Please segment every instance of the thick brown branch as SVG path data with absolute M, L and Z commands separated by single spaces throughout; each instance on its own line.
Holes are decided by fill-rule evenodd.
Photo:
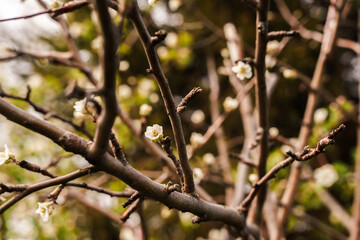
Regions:
M 99 89 L 104 101 L 104 107 L 97 121 L 97 126 L 93 144 L 90 149 L 90 154 L 94 160 L 107 151 L 109 139 L 115 119 L 117 115 L 117 109 L 118 109 L 115 91 L 116 76 L 118 64 L 118 58 L 116 54 L 119 41 L 119 36 L 110 16 L 106 2 L 100 0 L 96 0 L 96 6 L 104 39 L 104 48 L 103 71 L 103 79 L 104 77 L 103 86 Z
M 122 164 L 117 160 L 108 154 L 106 154 L 96 161 L 96 167 L 120 179 L 130 186 L 138 191 L 146 197 L 152 198 L 164 204 L 169 207 L 178 209 L 184 212 L 191 212 L 196 215 L 201 216 L 207 215 L 207 220 L 212 221 L 219 221 L 234 226 L 239 229 L 245 228 L 245 220 L 243 214 L 238 212 L 233 208 L 207 202 L 201 199 L 185 195 L 175 191 L 169 194 L 164 190 L 164 186 L 151 180 L 128 165 L 126 166 Z M 13 106 L 0 97 L 0 113 L 10 120 L 41 134 L 53 140 L 66 150 L 79 154 L 89 160 L 87 152 L 89 142 L 75 135 L 60 129 L 50 123 L 35 117 Z M 51 186 L 63 183 L 66 180 L 60 178 L 48 180 Z M 0 208 L 5 208 L 3 204 Z M 2 209 L 1 213 L 6 210 Z M 16 202 L 19 200 L 11 200 Z M 27 192 L 26 195 L 31 194 Z

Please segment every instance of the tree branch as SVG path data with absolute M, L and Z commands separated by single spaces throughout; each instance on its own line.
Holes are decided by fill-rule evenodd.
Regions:
M 306 146 L 302 152 L 293 153 L 290 151 L 286 152 L 290 157 L 280 162 L 276 165 L 259 180 L 253 187 L 251 191 L 241 204 L 239 211 L 247 211 L 252 201 L 255 197 L 258 192 L 265 186 L 265 183 L 276 176 L 277 172 L 293 163 L 295 161 L 306 161 L 317 156 L 319 154 L 324 152 L 326 147 L 335 143 L 334 138 L 341 132 L 345 129 L 345 125 L 341 124 L 338 128 L 334 129 L 328 136 L 324 138 L 319 141 L 316 148 L 311 149 Z
M 104 101 L 104 107 L 97 121 L 97 126 L 93 144 L 90 149 L 90 155 L 94 160 L 107 151 L 110 136 L 115 119 L 117 115 L 117 110 L 118 108 L 115 91 L 116 75 L 119 61 L 116 54 L 119 41 L 119 36 L 110 16 L 106 2 L 100 0 L 96 0 L 96 7 L 100 22 L 104 39 L 104 48 L 103 71 L 103 77 L 104 79 L 103 84 L 99 91 Z
M 124 165 L 108 154 L 103 154 L 95 163 L 96 167 L 120 179 L 134 189 L 135 189 L 145 196 L 151 198 L 160 202 L 171 208 L 174 208 L 184 212 L 190 212 L 200 217 L 206 215 L 208 221 L 220 221 L 226 224 L 232 225 L 238 229 L 244 229 L 245 225 L 245 220 L 243 214 L 238 212 L 233 208 L 207 202 L 201 199 L 190 196 L 174 191 L 169 194 L 165 189 L 163 185 L 155 182 L 137 171 L 129 165 Z M 88 150 L 90 143 L 76 135 L 58 128 L 50 123 L 35 117 L 8 103 L 0 97 L 0 113 L 10 120 L 23 126 L 33 131 L 41 134 L 51 139 L 65 150 L 81 155 L 91 163 L 92 159 L 88 157 Z M 54 185 L 62 183 L 61 181 L 55 184 Z
M 177 112 L 173 97 L 168 81 L 165 76 L 163 72 L 157 55 L 154 47 L 152 44 L 152 39 L 145 25 L 141 16 L 140 11 L 136 2 L 134 2 L 132 7 L 129 9 L 128 16 L 130 20 L 133 24 L 137 30 L 139 35 L 147 57 L 150 67 L 151 71 L 155 77 L 159 86 L 162 97 L 164 101 L 167 113 L 169 117 L 174 135 L 175 141 L 179 155 L 180 163 L 184 176 L 184 192 L 191 194 L 195 194 L 195 187 L 192 170 L 189 163 L 186 149 L 186 145 L 182 128 L 181 120 L 179 115 Z

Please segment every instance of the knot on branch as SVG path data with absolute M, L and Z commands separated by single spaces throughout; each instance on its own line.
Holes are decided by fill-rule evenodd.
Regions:
M 207 215 L 205 215 L 201 217 L 199 216 L 194 216 L 192 219 L 192 223 L 195 224 L 195 223 L 198 224 L 202 222 L 203 222 L 207 221 L 207 217 L 208 219 Z
M 167 34 L 168 33 L 164 30 L 160 30 L 156 32 L 155 33 L 153 37 L 151 37 L 151 45 L 154 46 L 155 46 L 160 43 L 166 38 Z
M 175 191 L 180 192 L 181 192 L 181 189 L 179 184 L 175 184 L 170 181 L 166 184 L 165 188 L 166 192 L 168 195 L 173 192 Z

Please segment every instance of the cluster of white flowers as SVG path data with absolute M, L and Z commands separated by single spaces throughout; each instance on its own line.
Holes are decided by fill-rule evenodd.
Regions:
M 253 75 L 252 68 L 250 65 L 242 61 L 238 61 L 236 65 L 233 68 L 232 66 L 232 70 L 240 80 L 243 80 L 252 78 Z
M 225 102 L 224 100 L 223 106 L 226 112 L 230 112 L 234 110 L 239 106 L 239 102 L 234 98 L 228 97 L 226 97 Z
M 159 124 L 155 124 L 152 126 L 148 126 L 146 129 L 145 133 L 145 137 L 149 139 L 154 142 L 160 141 L 162 139 L 163 135 L 163 130 L 162 126 L 158 125 Z
M 49 216 L 53 213 L 54 207 L 54 202 L 50 201 L 52 202 L 42 202 L 44 203 L 38 202 L 38 207 L 36 211 L 37 214 L 41 214 L 39 215 L 41 216 L 43 221 L 46 222 L 49 220 Z
M 9 149 L 5 143 L 4 147 L 5 151 L 4 152 L 0 152 L 0 165 L 6 164 L 11 162 L 15 157 L 13 153 L 11 153 Z
M 326 187 L 331 187 L 338 179 L 338 175 L 335 168 L 331 165 L 330 164 L 326 164 L 318 168 L 314 171 L 314 176 L 313 174 L 316 183 L 321 186 Z
M 139 112 L 140 116 L 146 117 L 146 116 L 150 115 L 150 114 L 152 111 L 152 107 L 150 105 L 146 104 L 142 104 L 140 107 Z

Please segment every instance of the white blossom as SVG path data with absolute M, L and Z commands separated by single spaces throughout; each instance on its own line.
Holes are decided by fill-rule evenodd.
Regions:
M 149 126 L 146 128 L 145 137 L 146 137 L 152 141 L 154 141 L 152 142 L 158 141 L 162 138 L 163 134 L 163 130 L 162 126 L 161 126 L 157 124 L 152 125 L 154 126 Z
M 323 108 L 318 108 L 320 109 L 315 110 L 314 115 L 314 122 L 318 124 L 323 123 L 327 118 L 328 117 L 328 113 L 327 109 Z
M 194 181 L 197 185 L 198 184 L 200 183 L 204 176 L 204 175 L 203 171 L 199 168 L 195 168 L 193 169 Z
M 275 66 L 277 62 L 276 58 L 273 57 L 269 55 L 266 55 L 265 59 L 265 63 L 266 67 L 271 69 L 271 68 L 275 67 Z
M 152 111 L 152 107 L 150 105 L 146 104 L 143 104 L 140 106 L 139 113 L 141 116 L 148 116 Z
M 49 217 L 52 213 L 54 209 L 54 203 L 52 202 L 42 202 L 44 203 L 38 202 L 38 207 L 36 211 L 37 214 L 41 214 L 39 215 L 41 216 L 43 221 L 46 222 L 49 220 Z
M 191 117 L 191 121 L 195 124 L 199 124 L 202 123 L 205 119 L 205 115 L 203 111 L 201 110 L 196 110 L 192 113 Z
M 283 72 L 283 77 L 287 79 L 291 79 L 296 78 L 297 74 L 296 70 L 292 69 L 285 69 Z
M 225 102 L 224 100 L 223 106 L 226 112 L 230 112 L 234 110 L 239 106 L 239 102 L 234 98 L 228 97 L 226 97 Z
M 279 41 L 275 40 L 271 40 L 273 41 L 269 41 L 267 44 L 267 52 L 268 54 L 272 54 L 276 52 L 279 48 Z
M 206 164 L 210 165 L 215 164 L 215 159 L 216 161 L 215 156 L 211 153 L 207 153 L 203 156 L 203 160 Z
M 127 60 L 123 60 L 119 62 L 119 71 L 122 71 L 123 72 L 128 70 L 130 66 L 130 64 Z
M 269 128 L 269 135 L 274 138 L 275 136 L 276 138 L 279 134 L 279 132 L 278 128 L 274 127 L 270 127 L 272 128 Z
M 249 175 L 249 181 L 253 184 L 255 184 L 259 179 L 257 174 L 253 173 Z
M 14 157 L 14 156 L 9 150 L 9 149 L 5 143 L 4 147 L 5 151 L 4 152 L 0 152 L 0 165 L 9 163 Z
M 149 79 L 145 79 L 141 81 L 140 81 L 137 88 L 138 93 L 143 97 L 149 97 L 150 94 L 154 92 L 155 86 L 153 81 Z
M 178 10 L 178 8 L 182 5 L 182 1 L 180 0 L 170 0 L 168 3 L 168 5 L 170 9 L 170 10 L 174 11 Z
M 253 75 L 252 71 L 252 67 L 248 64 L 242 61 L 238 61 L 236 66 L 232 67 L 232 70 L 240 80 L 250 79 Z
M 202 143 L 203 145 L 204 139 L 203 135 L 199 133 L 193 132 L 190 137 L 191 146 L 195 147 L 195 148 L 201 145 Z
M 158 0 L 148 0 L 148 2 L 149 6 L 153 6 Z
M 175 47 L 178 43 L 178 35 L 174 32 L 169 32 L 166 37 L 164 41 L 166 45 L 166 46 L 174 48 L 172 47 Z
M 125 99 L 129 98 L 132 94 L 132 90 L 129 86 L 125 84 L 121 84 L 118 89 L 119 91 L 119 99 Z
M 86 112 L 86 103 L 87 101 L 85 97 L 83 100 L 77 101 L 75 103 L 74 108 L 76 112 L 79 112 L 85 114 Z
M 325 187 L 329 187 L 333 185 L 338 179 L 338 175 L 335 168 L 331 165 L 330 164 L 326 164 L 318 168 L 314 171 L 314 178 L 316 183 L 321 186 Z

